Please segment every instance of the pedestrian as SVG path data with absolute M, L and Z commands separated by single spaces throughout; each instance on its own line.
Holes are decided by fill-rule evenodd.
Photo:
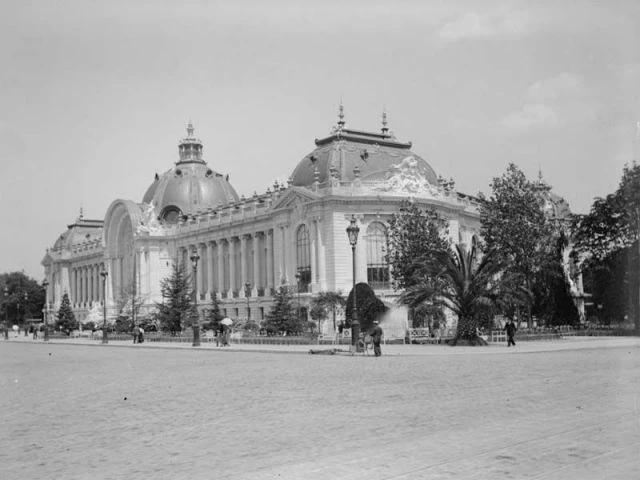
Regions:
M 506 346 L 510 347 L 511 345 L 515 346 L 514 336 L 517 330 L 517 328 L 513 321 L 513 319 L 510 319 L 505 326 L 503 330 L 507 332 L 508 345 Z
M 372 329 L 370 334 L 373 344 L 374 354 L 376 357 L 381 355 L 381 341 L 383 333 L 382 329 L 379 325 L 379 321 L 374 319 L 374 325 Z
M 144 341 L 144 331 L 142 327 L 138 328 L 138 343 L 143 343 Z
M 225 324 L 223 324 L 222 329 L 223 327 L 222 340 L 222 346 L 230 346 L 229 340 L 230 338 L 230 326 Z
M 36 327 L 34 327 L 33 332 L 33 340 L 37 340 L 38 336 L 38 328 Z
M 139 332 L 138 328 L 134 326 L 132 331 L 133 339 L 133 343 L 136 344 L 138 340 L 138 336 Z

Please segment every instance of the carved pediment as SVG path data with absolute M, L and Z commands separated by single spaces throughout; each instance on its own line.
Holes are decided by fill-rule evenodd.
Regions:
M 303 205 L 309 202 L 314 201 L 320 198 L 320 195 L 303 188 L 297 187 L 291 187 L 279 198 L 272 204 L 272 209 L 294 208 L 297 206 Z

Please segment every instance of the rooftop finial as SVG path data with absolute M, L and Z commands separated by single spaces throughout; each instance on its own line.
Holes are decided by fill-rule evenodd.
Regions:
M 193 125 L 191 121 L 191 119 L 188 124 L 187 129 L 188 136 L 189 138 L 193 137 L 194 129 Z
M 340 102 L 339 109 L 339 113 L 338 118 L 339 116 L 338 127 L 340 129 L 342 129 L 345 123 L 344 118 L 344 109 L 342 101 L 342 97 Z
M 383 107 L 382 120 L 382 130 L 381 128 L 382 133 L 386 135 L 388 133 L 387 120 L 387 115 L 386 108 Z
M 83 208 L 81 205 L 79 212 L 79 220 L 82 220 L 83 218 Z
M 539 168 L 538 177 L 539 183 L 543 183 L 543 176 L 541 167 L 539 164 Z

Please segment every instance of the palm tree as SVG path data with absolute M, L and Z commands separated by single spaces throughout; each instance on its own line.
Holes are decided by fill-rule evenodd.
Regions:
M 514 288 L 512 278 L 505 273 L 504 265 L 493 252 L 489 252 L 480 258 L 480 250 L 474 241 L 470 250 L 455 244 L 455 250 L 440 251 L 431 251 L 429 256 L 418 259 L 416 273 L 420 278 L 416 284 L 400 296 L 400 301 L 410 307 L 415 308 L 428 302 L 449 308 L 459 318 L 456 334 L 450 345 L 486 345 L 485 341 L 478 336 L 477 329 L 481 315 L 491 315 L 496 306 L 519 299 L 519 293 Z
M 345 307 L 346 301 L 341 292 L 325 291 L 327 292 L 319 292 L 317 296 L 312 299 L 311 306 L 312 312 L 325 312 L 325 315 L 323 315 L 318 319 L 319 323 L 319 331 L 320 329 L 320 320 L 325 317 L 327 311 L 332 311 L 333 327 L 334 332 L 336 328 L 336 309 L 339 307 Z

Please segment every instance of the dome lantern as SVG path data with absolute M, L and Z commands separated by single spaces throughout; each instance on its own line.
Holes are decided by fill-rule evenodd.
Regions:
M 194 128 L 192 122 L 190 121 L 187 126 L 187 137 L 183 139 L 179 145 L 179 160 L 176 164 L 189 163 L 205 163 L 202 157 L 203 146 L 201 141 L 194 137 Z

